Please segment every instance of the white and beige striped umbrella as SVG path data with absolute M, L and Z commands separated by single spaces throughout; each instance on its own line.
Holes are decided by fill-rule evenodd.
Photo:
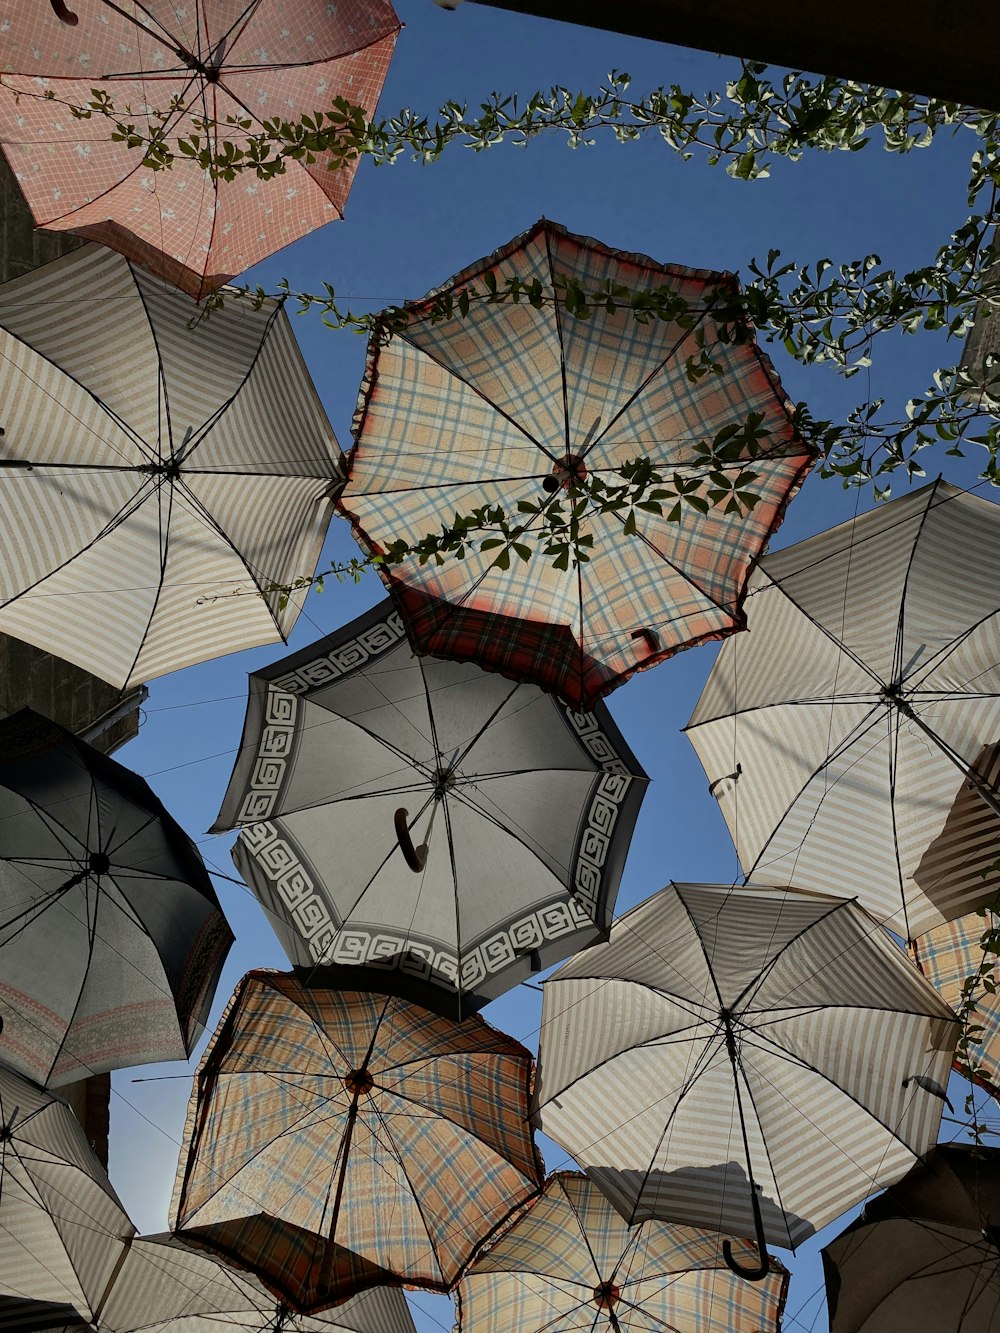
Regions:
M 996 858 L 1000 829 L 1000 787 L 996 752 L 1000 723 L 1000 506 L 939 481 L 761 561 L 747 604 L 749 633 L 732 638 L 722 649 L 687 729 L 722 809 L 748 879 L 857 897 L 878 919 L 909 940 L 996 897 L 1000 876 L 982 874 Z
M 64 1101 L 0 1065 L 0 1300 L 10 1300 L 9 1312 L 25 1301 L 76 1310 L 88 1321 L 98 1309 L 134 1229 L 72 1111 Z M 38 1328 L 54 1326 L 40 1320 Z M 58 1316 L 58 1308 L 44 1317 Z
M 615 922 L 609 941 L 587 950 L 559 969 L 545 985 L 534 1117 L 537 1125 L 571 1153 L 630 1224 L 654 1217 L 743 1236 L 755 1232 L 762 1252 L 765 1242 L 793 1248 L 881 1184 L 898 1180 L 936 1139 L 958 1024 L 946 1005 L 869 915 L 852 901 L 785 890 L 683 884 L 669 886 Z
M 121 688 L 211 657 L 287 637 L 300 605 L 267 590 L 313 572 L 341 476 L 340 452 L 281 306 L 269 301 L 258 310 L 236 301 L 190 328 L 200 311 L 194 302 L 100 246 L 90 245 L 0 287 L 0 630 L 64 657 Z

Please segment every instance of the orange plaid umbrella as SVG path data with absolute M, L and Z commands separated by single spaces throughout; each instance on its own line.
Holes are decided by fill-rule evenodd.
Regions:
M 252 1271 L 285 1302 L 308 1314 L 371 1286 L 407 1284 L 447 1291 L 488 1237 L 542 1188 L 542 1168 L 527 1121 L 533 1060 L 524 1046 L 475 1017 L 456 1023 L 394 996 L 354 990 L 350 970 L 328 967 L 297 975 L 254 970 L 238 986 L 196 1076 L 172 1207 L 173 1226 L 186 1242 L 210 1248 L 228 1262 Z
M 70 10 L 54 1 L 51 9 L 40 1 L 13 6 L 0 28 L 0 141 L 38 225 L 92 239 L 117 250 L 197 298 L 324 223 L 341 217 L 357 163 L 330 172 L 325 155 L 311 164 L 291 163 L 287 172 L 268 180 L 238 172 L 232 181 L 216 180 L 176 148 L 179 140 L 207 134 L 194 121 L 209 120 L 217 149 L 228 133 L 245 140 L 248 130 L 226 126 L 230 117 L 250 124 L 250 134 L 273 116 L 294 119 L 329 107 L 338 95 L 373 114 L 400 26 L 389 0 L 296 0 L 191 0 L 187 6 L 164 0 L 118 5 L 109 0 L 82 0 Z M 114 123 L 102 114 L 78 120 L 68 108 L 90 104 L 95 86 L 108 93 L 116 111 L 144 135 L 159 125 L 158 113 L 167 113 L 167 141 L 178 155 L 170 171 L 142 167 L 142 152 L 110 139 Z

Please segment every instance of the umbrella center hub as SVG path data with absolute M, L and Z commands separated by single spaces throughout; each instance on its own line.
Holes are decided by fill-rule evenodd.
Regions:
M 350 1071 L 344 1079 L 345 1089 L 355 1097 L 359 1097 L 370 1092 L 374 1086 L 374 1078 L 367 1069 L 362 1068 Z
M 454 770 L 447 768 L 438 768 L 434 773 L 432 778 L 433 786 L 433 795 L 435 800 L 442 800 L 449 790 L 454 787 L 456 779 Z
M 611 1280 L 598 1284 L 593 1290 L 593 1302 L 598 1309 L 611 1309 L 621 1300 L 621 1289 Z
M 568 452 L 560 458 L 555 460 L 550 474 L 543 479 L 542 486 L 546 492 L 553 494 L 560 489 L 571 490 L 575 485 L 583 482 L 587 475 L 587 468 L 582 456 L 571 452 Z
M 220 75 L 218 67 L 207 65 L 191 52 L 183 47 L 178 47 L 175 53 L 184 65 L 191 70 L 201 75 L 208 82 L 213 83 L 218 82 Z
M 107 854 L 101 851 L 90 853 L 88 860 L 88 868 L 91 873 L 95 875 L 105 875 L 109 873 L 111 868 L 111 861 Z
M 905 716 L 912 716 L 912 709 L 904 697 L 902 682 L 896 682 L 891 684 L 884 686 L 879 695 L 880 701 L 890 707 L 894 707 Z
M 141 464 L 137 470 L 152 476 L 162 477 L 171 481 L 179 479 L 181 472 L 180 460 L 175 457 L 159 463 Z

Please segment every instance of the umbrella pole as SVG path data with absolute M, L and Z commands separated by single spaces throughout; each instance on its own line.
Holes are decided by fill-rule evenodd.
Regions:
M 735 1092 L 743 1141 L 759 1260 L 757 1265 L 745 1269 L 734 1257 L 730 1240 L 724 1239 L 722 1245 L 723 1258 L 730 1271 L 748 1281 L 762 1281 L 770 1272 L 770 1260 L 750 1157 L 750 1152 L 740 1088 L 738 1060 L 730 1010 L 722 1009 L 721 1014 L 725 1027 L 726 1048 L 733 1071 Z

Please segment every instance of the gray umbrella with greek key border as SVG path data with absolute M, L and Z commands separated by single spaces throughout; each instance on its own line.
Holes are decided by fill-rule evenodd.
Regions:
M 378 989 L 389 987 L 434 1008 L 464 1017 L 532 973 L 607 935 L 625 857 L 647 779 L 602 703 L 591 713 L 577 714 L 536 687 L 515 683 L 470 664 L 412 655 L 399 617 L 386 601 L 343 629 L 252 676 L 242 746 L 214 832 L 241 826 L 233 861 L 267 911 L 291 962 L 305 966 L 330 962 L 359 966 Z

